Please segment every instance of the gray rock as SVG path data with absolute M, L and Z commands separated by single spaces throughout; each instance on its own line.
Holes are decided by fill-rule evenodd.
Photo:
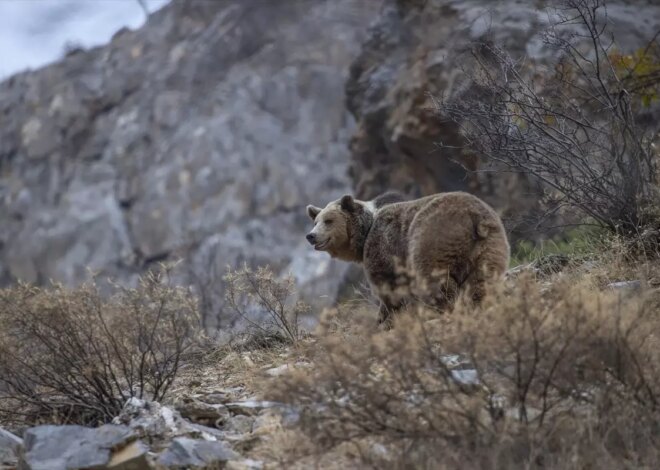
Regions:
M 225 467 L 228 470 L 260 470 L 264 468 L 264 462 L 252 459 L 243 459 L 241 460 L 235 460 L 228 462 Z
M 283 364 L 283 365 L 275 367 L 270 368 L 264 371 L 266 375 L 268 375 L 272 377 L 276 377 L 284 375 L 290 373 L 293 369 L 293 367 L 288 364 Z
M 20 468 L 27 470 L 68 470 L 90 468 L 107 468 L 115 452 L 120 450 L 135 440 L 136 436 L 129 427 L 114 425 L 105 425 L 98 428 L 89 428 L 73 425 L 60 426 L 50 425 L 45 425 L 29 429 L 25 433 Z
M 167 440 L 174 436 L 184 433 L 186 428 L 186 422 L 177 412 L 156 402 L 150 402 L 136 398 L 131 398 L 126 403 L 119 416 L 113 419 L 114 424 L 127 426 L 134 431 L 137 435 L 158 441 Z
M 73 285 L 89 278 L 87 268 L 127 285 L 158 260 L 184 258 L 176 279 L 205 291 L 205 325 L 210 329 L 224 324 L 222 278 L 227 265 L 269 264 L 279 272 L 312 250 L 303 241 L 309 223 L 303 209 L 308 202 L 320 204 L 349 191 L 347 146 L 354 124 L 344 105 L 343 88 L 349 64 L 357 52 L 377 8 L 373 3 L 354 0 L 275 2 L 202 2 L 184 0 L 173 2 L 151 15 L 142 29 L 118 33 L 108 45 L 76 53 L 39 70 L 22 73 L 0 83 L 0 111 L 12 118 L 3 121 L 0 137 L 0 284 L 22 279 L 43 284 L 52 279 Z M 341 270 L 333 261 L 318 274 L 293 267 L 300 276 L 302 297 L 331 302 Z
M 452 378 L 457 382 L 462 385 L 472 385 L 470 386 L 478 385 L 481 383 L 478 376 L 478 372 L 474 369 L 459 369 L 457 370 L 452 370 L 451 373 Z
M 264 410 L 274 408 L 281 407 L 280 403 L 270 401 L 254 399 L 250 399 L 248 400 L 224 404 L 232 413 L 253 416 Z
M 245 390 L 241 387 L 223 390 L 216 390 L 198 397 L 196 398 L 203 402 L 210 404 L 224 404 L 230 402 L 236 401 L 237 396 Z
M 637 291 L 641 289 L 642 285 L 641 281 L 637 280 L 633 280 L 631 281 L 621 281 L 609 283 L 607 286 L 609 289 L 623 291 Z
M 180 413 L 182 417 L 186 418 L 194 422 L 202 422 L 214 424 L 219 422 L 220 424 L 229 417 L 229 410 L 222 404 L 216 404 L 206 403 L 192 397 L 184 397 L 176 402 L 175 409 Z
M 0 468 L 4 465 L 15 465 L 18 460 L 18 449 L 23 445 L 23 440 L 17 436 L 1 428 L 0 429 Z
M 166 447 L 173 438 L 182 437 L 212 441 L 224 438 L 224 433 L 214 427 L 210 427 L 184 419 L 177 411 L 156 402 L 150 402 L 134 398 L 128 400 L 119 416 L 114 418 L 113 423 L 125 425 L 131 429 L 140 437 L 144 438 L 150 443 L 152 450 L 160 450 Z M 216 426 L 218 420 L 212 420 L 211 425 Z
M 229 461 L 238 458 L 237 454 L 229 448 L 227 444 L 220 442 L 200 441 L 187 438 L 175 438 L 168 448 L 158 459 L 158 463 L 168 468 L 189 468 L 194 466 L 201 467 L 208 465 L 215 465 Z
M 149 447 L 140 441 L 134 441 L 113 453 L 110 460 L 107 464 L 107 469 L 118 470 L 146 470 L 153 467 L 149 452 Z

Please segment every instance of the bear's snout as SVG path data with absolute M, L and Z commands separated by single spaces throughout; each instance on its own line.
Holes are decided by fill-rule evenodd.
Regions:
M 316 241 L 316 236 L 314 233 L 310 233 L 306 235 L 306 238 L 309 243 L 313 245 L 315 245 Z

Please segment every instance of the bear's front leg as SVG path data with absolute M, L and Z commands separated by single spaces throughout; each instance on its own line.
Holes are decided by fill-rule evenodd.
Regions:
M 402 308 L 402 304 L 393 304 L 381 300 L 380 309 L 379 307 L 378 325 L 382 328 L 386 330 L 392 329 L 393 325 L 393 319 L 397 311 Z
M 388 330 L 392 328 L 392 312 L 382 301 L 379 310 L 378 321 L 378 325 L 383 327 L 384 329 Z

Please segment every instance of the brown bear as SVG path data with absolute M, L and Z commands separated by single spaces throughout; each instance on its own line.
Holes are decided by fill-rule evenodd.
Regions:
M 502 222 L 493 209 L 477 197 L 463 192 L 448 192 L 407 201 L 395 193 L 388 193 L 371 201 L 361 201 L 346 195 L 322 208 L 307 205 L 307 212 L 314 222 L 314 228 L 306 237 L 316 250 L 326 251 L 334 258 L 363 264 L 368 281 L 381 301 L 380 322 L 391 323 L 391 314 L 414 300 L 423 302 L 444 310 L 462 293 L 477 303 L 483 298 L 487 282 L 502 277 L 508 265 L 510 249 Z

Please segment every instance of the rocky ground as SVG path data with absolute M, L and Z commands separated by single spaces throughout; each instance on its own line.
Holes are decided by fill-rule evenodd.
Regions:
M 227 346 L 213 346 L 208 343 L 184 364 L 165 403 L 149 402 L 135 398 L 129 399 L 121 413 L 108 424 L 95 428 L 72 425 L 44 425 L 22 430 L 22 438 L 0 427 L 0 468 L 43 469 L 55 470 L 91 468 L 123 470 L 139 469 L 194 468 L 260 469 L 265 468 L 359 468 L 359 460 L 340 447 L 323 452 L 306 450 L 300 435 L 302 409 L 287 402 L 270 400 L 272 388 L 280 386 L 283 379 L 298 374 L 314 376 L 320 366 L 317 362 L 329 336 L 335 336 L 348 345 L 355 341 L 372 341 L 373 335 L 384 335 L 375 328 L 375 309 L 367 304 L 350 303 L 328 312 L 330 320 L 294 345 L 273 344 L 256 348 L 242 338 Z M 614 273 L 612 268 L 603 269 L 598 261 L 555 255 L 542 258 L 508 271 L 508 283 L 513 287 L 520 276 L 532 274 L 546 291 L 564 279 L 579 279 L 585 276 L 594 276 L 593 295 L 616 295 L 624 302 L 660 285 L 657 278 L 624 280 L 639 269 L 628 265 L 612 277 L 605 272 Z M 462 391 L 471 389 L 478 394 L 484 387 L 475 366 L 467 358 L 454 354 L 444 354 L 440 359 Z M 430 332 L 438 327 L 451 328 L 452 318 L 440 319 L 433 315 L 425 320 L 423 328 Z M 512 407 L 501 412 L 517 419 L 517 407 Z M 387 374 L 384 369 L 376 374 Z
M 0 427 L 0 468 L 45 469 L 103 468 L 114 469 L 183 468 L 215 468 L 258 469 L 264 467 L 264 461 L 251 457 L 255 448 L 276 429 L 281 427 L 282 420 L 295 419 L 295 414 L 276 403 L 263 400 L 258 396 L 260 388 L 254 383 L 285 372 L 291 352 L 283 349 L 266 355 L 220 351 L 206 355 L 201 364 L 185 366 L 168 403 L 147 402 L 134 398 L 127 402 L 122 413 L 109 424 L 94 428 L 71 425 L 62 426 L 46 425 L 24 430 L 22 439 Z

